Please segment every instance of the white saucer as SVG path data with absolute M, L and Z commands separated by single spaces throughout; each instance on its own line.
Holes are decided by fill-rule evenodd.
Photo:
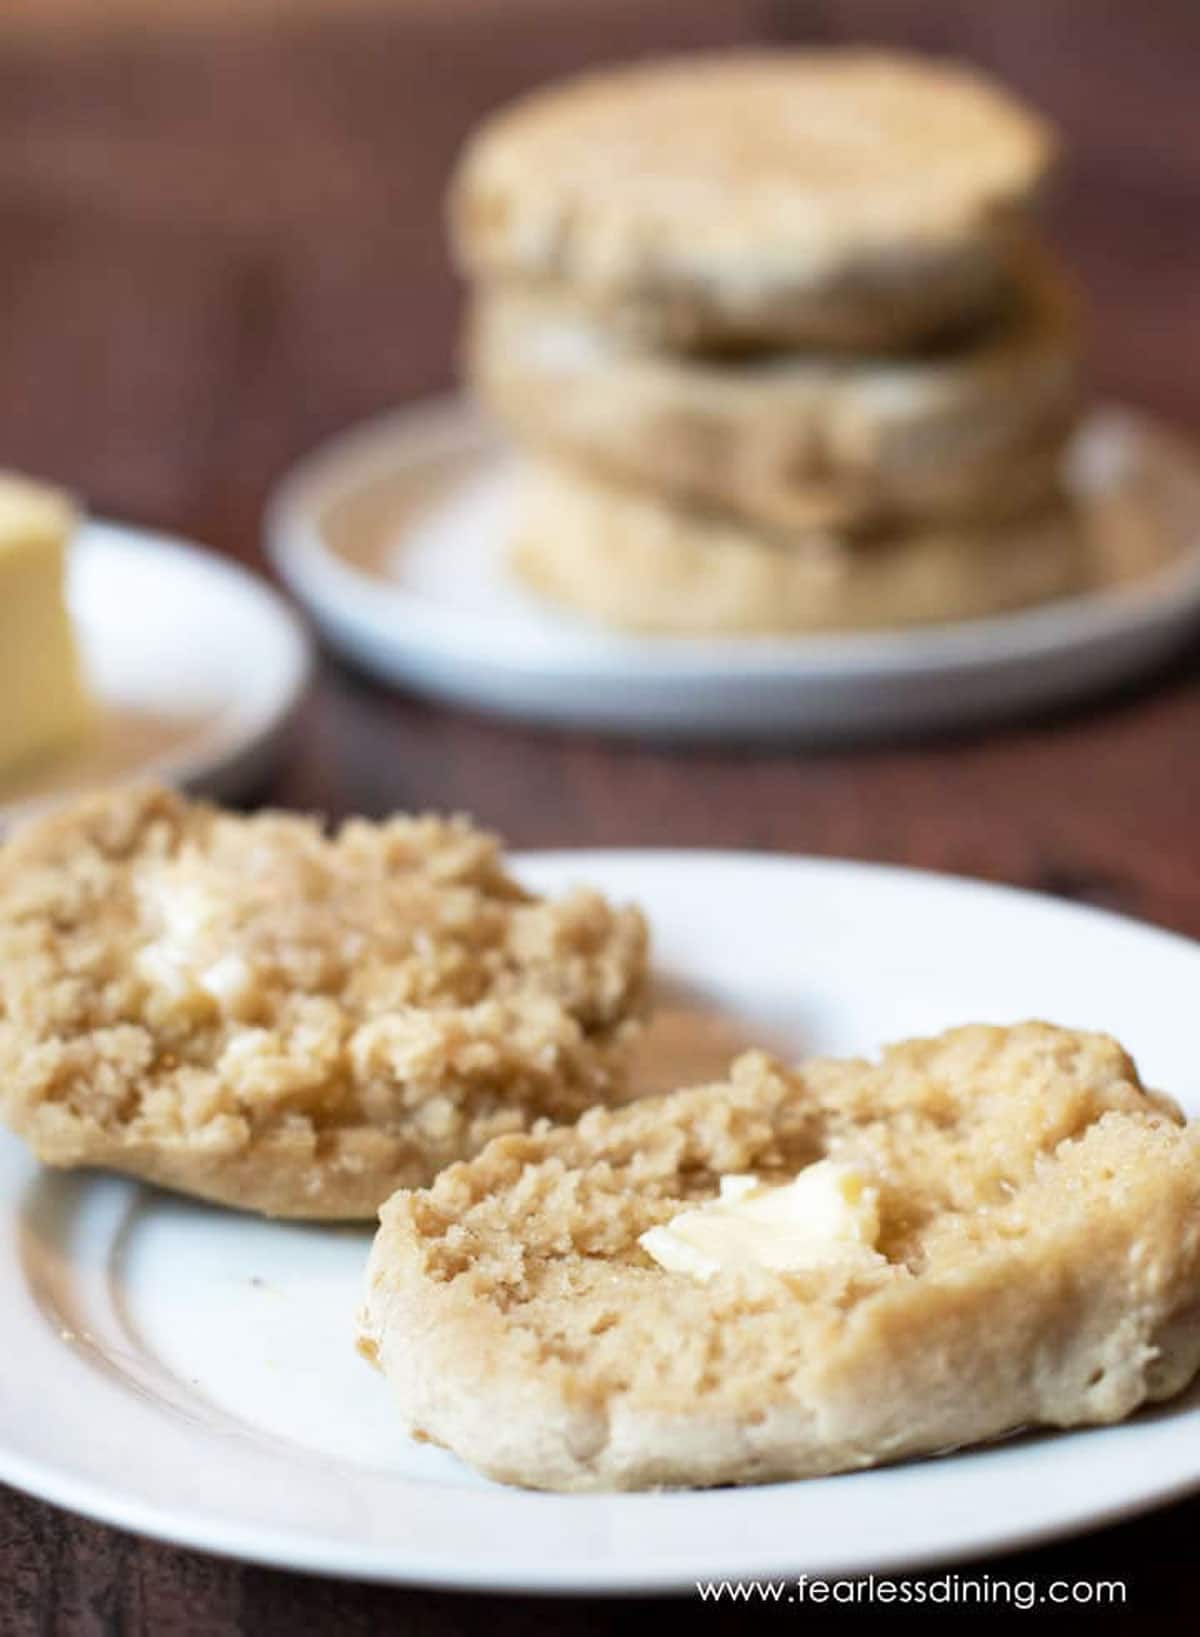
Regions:
M 91 787 L 137 776 L 153 776 L 226 799 L 237 795 L 267 770 L 309 679 L 312 647 L 299 620 L 270 587 L 237 565 L 179 541 L 122 524 L 89 520 L 81 530 L 69 556 L 68 597 L 98 718 L 85 742 L 0 782 L 0 824 L 5 824 Z
M 407 1440 L 383 1382 L 353 1351 L 352 1333 L 370 1230 L 278 1224 L 212 1209 L 110 1177 L 40 1172 L 16 1138 L 0 1136 L 0 1480 L 110 1523 L 195 1547 L 286 1567 L 399 1582 L 557 1592 L 694 1589 L 697 1579 L 867 1574 L 981 1555 L 1108 1522 L 1200 1486 L 1200 1390 L 1115 1427 L 1013 1439 L 982 1450 L 829 1479 L 740 1490 L 624 1495 L 536 1495 L 485 1482 L 446 1453 Z M 1188 998 L 1200 991 L 1200 945 L 1114 916 L 992 886 L 868 865 L 729 854 L 615 852 L 542 855 L 519 864 L 530 884 L 554 890 L 582 880 L 643 904 L 655 925 L 658 969 L 677 1009 L 651 1051 L 653 1078 L 672 1071 L 656 1054 L 710 1037 L 679 1012 L 719 1013 L 747 1035 L 791 1052 L 872 1050 L 885 1040 L 969 1020 L 1009 1022 L 1033 1016 L 1113 1031 L 1136 1053 L 1146 1078 L 1200 1113 L 1200 1071 Z
M 1126 678 L 1166 657 L 1200 621 L 1200 463 L 1187 446 L 1143 416 L 1115 408 L 1096 412 L 1081 431 L 1068 464 L 1069 481 L 1104 542 L 1106 573 L 1123 576 L 1132 553 L 1144 568 L 1135 579 L 1034 610 L 966 623 L 898 632 L 776 638 L 648 638 L 608 631 L 548 607 L 509 581 L 502 560 L 510 503 L 512 459 L 480 420 L 453 402 L 395 414 L 345 435 L 301 464 L 280 487 L 268 512 L 268 541 L 278 569 L 336 647 L 382 678 L 492 712 L 577 727 L 654 736 L 771 736 L 830 741 L 954 726 L 1072 699 Z

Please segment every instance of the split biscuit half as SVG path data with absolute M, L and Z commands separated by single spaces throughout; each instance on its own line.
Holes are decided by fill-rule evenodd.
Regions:
M 445 1165 L 543 1117 L 565 1120 L 623 1093 L 625 1048 L 643 1003 L 647 934 L 641 915 L 581 888 L 553 901 L 530 894 L 506 871 L 496 841 L 466 821 L 428 816 L 349 821 L 331 834 L 310 818 L 274 812 L 237 816 L 151 786 L 98 795 L 22 829 L 0 849 L 0 1115 L 48 1165 L 106 1167 L 211 1200 L 282 1217 L 367 1218 L 396 1187 L 424 1185 Z
M 1200 1132 L 1166 1099 L 1144 1090 L 1131 1060 L 1111 1038 L 1032 1023 L 1009 1028 L 971 1026 L 889 1047 L 879 1060 L 815 1060 L 790 1069 L 758 1053 L 741 1057 L 727 1082 L 585 1115 L 576 1125 L 498 1139 L 474 1160 L 450 1168 L 425 1192 L 401 1192 L 383 1207 L 360 1322 L 360 1348 L 384 1370 L 406 1425 L 500 1481 L 558 1491 L 766 1482 L 831 1473 L 977 1443 L 1023 1428 L 1109 1423 L 1181 1390 L 1200 1366 Z M 830 1170 L 857 1181 L 852 1233 L 831 1208 Z M 708 1256 L 670 1257 L 659 1247 L 688 1226 Z M 807 1194 L 809 1216 L 788 1217 L 788 1189 Z M 775 1226 L 756 1240 L 746 1224 L 755 1213 Z M 730 1229 L 750 1189 L 754 1208 Z

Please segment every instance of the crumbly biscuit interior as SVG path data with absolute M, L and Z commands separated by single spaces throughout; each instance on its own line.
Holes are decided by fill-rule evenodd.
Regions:
M 449 1168 L 426 1193 L 396 1197 L 383 1213 L 408 1216 L 423 1276 L 458 1310 L 484 1303 L 500 1317 L 508 1345 L 530 1366 L 555 1376 L 567 1397 L 603 1404 L 614 1399 L 669 1415 L 683 1405 L 758 1417 L 815 1371 L 835 1372 L 869 1330 L 922 1320 L 922 1312 L 988 1286 L 1011 1293 L 1016 1271 L 1061 1287 L 1064 1324 L 1069 1324 L 1080 1246 L 1094 1237 L 1096 1257 L 1128 1263 L 1128 1279 L 1161 1300 L 1197 1258 L 1194 1230 L 1190 1264 L 1173 1213 L 1181 1191 L 1196 1200 L 1200 1147 L 1171 1102 L 1143 1089 L 1129 1057 L 1109 1038 L 1027 1024 L 1011 1031 L 975 1025 L 889 1049 L 879 1062 L 817 1060 L 792 1070 L 757 1052 L 739 1058 L 729 1083 L 647 1101 L 618 1112 L 592 1110 L 574 1129 L 503 1139 L 472 1164 Z M 832 1266 L 793 1274 L 725 1272 L 705 1283 L 658 1268 L 637 1241 L 690 1203 L 714 1198 L 721 1174 L 749 1172 L 780 1183 L 827 1154 L 859 1164 L 879 1187 L 881 1261 L 875 1266 Z
M 10 842 L 0 865 L 0 1064 L 8 1113 L 58 1113 L 65 1145 L 72 1131 L 119 1133 L 125 1142 L 242 1148 L 266 1131 L 316 1135 L 348 1128 L 409 1131 L 431 1156 L 460 1154 L 540 1113 L 568 1119 L 603 1094 L 613 1069 L 606 1053 L 636 1009 L 644 971 L 645 931 L 641 917 L 581 890 L 552 903 L 529 895 L 504 871 L 496 840 L 461 819 L 399 817 L 378 825 L 352 820 L 330 835 L 311 819 L 271 812 L 245 818 L 189 803 L 163 790 L 138 790 L 93 801 Z

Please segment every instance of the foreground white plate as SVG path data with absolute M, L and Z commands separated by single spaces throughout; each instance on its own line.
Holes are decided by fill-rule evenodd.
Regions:
M 68 595 L 97 716 L 87 741 L 0 783 L 0 825 L 87 788 L 131 777 L 151 775 L 228 799 L 266 771 L 309 678 L 311 647 L 299 620 L 271 588 L 234 563 L 173 539 L 125 525 L 91 520 L 83 526 L 69 556 Z
M 1143 416 L 1112 409 L 1094 413 L 1073 447 L 1067 473 L 1087 517 L 1105 533 L 1105 563 L 1118 575 L 1134 560 L 1149 567 L 1134 581 L 1044 607 L 985 620 L 910 631 L 782 638 L 647 638 L 605 630 L 555 610 L 522 591 L 503 572 L 513 464 L 492 433 L 460 406 L 446 404 L 399 413 L 344 436 L 302 464 L 281 486 L 268 513 L 268 541 L 278 569 L 337 648 L 382 678 L 500 714 L 632 734 L 793 737 L 825 741 L 957 725 L 1075 698 L 1128 677 L 1166 656 L 1200 620 L 1200 466 L 1190 448 Z
M 402 1582 L 544 1591 L 691 1588 L 699 1578 L 867 1573 L 991 1551 L 1119 1517 L 1200 1484 L 1200 1394 L 1109 1429 L 1014 1440 L 985 1450 L 844 1477 L 736 1491 L 557 1497 L 504 1489 L 481 1480 L 445 1453 L 409 1443 L 391 1410 L 385 1383 L 352 1352 L 351 1338 L 368 1230 L 279 1225 L 205 1208 L 112 1178 L 40 1174 L 16 1140 L 0 1135 L 0 1478 L 63 1505 L 147 1534 L 269 1563 Z M 993 887 L 866 865 L 708 854 L 579 853 L 528 858 L 521 874 L 542 888 L 587 880 L 644 904 L 656 925 L 659 972 L 692 1007 L 724 1009 L 783 1050 L 870 1050 L 889 1038 L 970 1020 L 1013 1021 L 1032 1016 L 1113 1030 L 1136 1052 L 1146 1076 L 1200 1111 L 1200 1070 L 1188 997 L 1200 992 L 1200 946 L 1119 918 Z

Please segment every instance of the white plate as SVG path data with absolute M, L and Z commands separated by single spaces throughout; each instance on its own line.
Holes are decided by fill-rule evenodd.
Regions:
M 974 622 L 896 632 L 769 638 L 648 638 L 608 631 L 552 609 L 511 583 L 502 566 L 514 463 L 481 422 L 453 403 L 402 412 L 347 434 L 301 464 L 279 489 L 268 512 L 268 542 L 278 569 L 335 646 L 382 678 L 499 714 L 624 733 L 663 736 L 774 736 L 826 741 L 958 725 L 1071 699 L 1126 678 L 1166 656 L 1200 620 L 1200 466 L 1189 447 L 1142 416 L 1112 408 L 1092 415 L 1072 450 L 1067 473 L 1095 533 L 1102 534 L 1106 573 L 1124 574 L 1130 561 L 1158 563 L 1132 581 L 1032 610 Z
M 694 1493 L 557 1496 L 508 1489 L 482 1481 L 444 1452 L 409 1443 L 392 1411 L 385 1382 L 354 1354 L 350 1340 L 369 1232 L 267 1223 L 178 1200 L 115 1178 L 39 1173 L 16 1140 L 0 1135 L 0 1480 L 138 1532 L 267 1563 L 400 1582 L 549 1591 L 691 1589 L 698 1578 L 864 1573 L 990 1552 L 1107 1521 L 1200 1485 L 1200 1397 L 1196 1393 L 1117 1427 L 1013 1440 L 971 1453 L 806 1483 Z M 629 853 L 548 854 L 523 861 L 522 876 L 551 889 L 584 880 L 645 905 L 656 925 L 659 972 L 697 1007 L 726 1009 L 755 1035 L 794 1050 L 869 1050 L 889 1038 L 969 1020 L 1012 1021 L 1031 1016 L 1111 1029 L 1132 1047 L 1147 1077 L 1200 1111 L 1200 1071 L 1188 998 L 1200 992 L 1200 946 L 1117 917 L 991 886 L 866 865 L 736 855 Z
M 300 621 L 271 588 L 237 565 L 188 544 L 122 524 L 92 520 L 83 525 L 68 558 L 68 597 L 91 693 L 97 705 L 96 720 L 85 742 L 0 782 L 0 824 L 6 824 L 89 787 L 137 776 L 154 776 L 229 799 L 267 771 L 311 674 L 311 647 Z

